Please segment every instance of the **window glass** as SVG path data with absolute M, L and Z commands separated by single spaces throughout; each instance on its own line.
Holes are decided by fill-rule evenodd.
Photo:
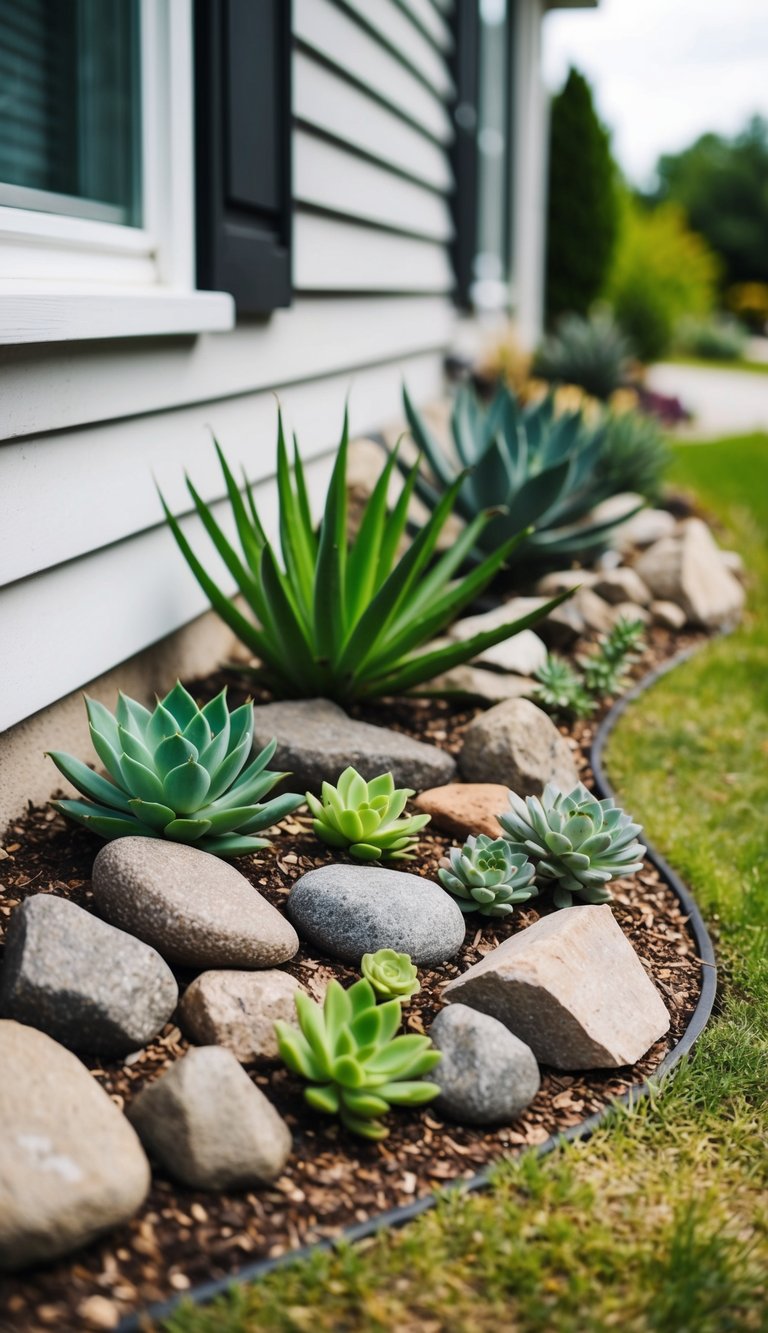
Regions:
M 138 0 L 0 0 L 0 205 L 65 214 L 130 225 L 141 225 Z

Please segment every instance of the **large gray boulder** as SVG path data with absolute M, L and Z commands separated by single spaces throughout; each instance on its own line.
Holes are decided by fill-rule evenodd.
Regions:
M 222 1046 L 231 1051 L 241 1063 L 275 1060 L 279 1056 L 274 1026 L 276 1019 L 291 1023 L 296 1019 L 295 996 L 300 983 L 286 972 L 275 970 L 247 972 L 231 970 L 202 972 L 186 989 L 179 1011 L 179 1023 L 185 1034 L 196 1044 Z
M 643 553 L 635 564 L 636 571 L 649 587 L 654 599 L 674 602 L 682 608 L 689 623 L 711 629 L 734 621 L 740 613 L 745 599 L 744 589 L 723 563 L 720 552 L 706 524 L 701 519 L 691 518 L 682 523 L 677 535 L 663 538 Z
M 245 1188 L 274 1180 L 282 1171 L 292 1148 L 291 1134 L 285 1122 L 261 1091 L 252 1082 L 232 1053 L 219 1046 L 195 1047 L 140 1093 L 128 1109 L 128 1116 L 149 1152 L 173 1178 L 194 1189 L 225 1190 Z
M 539 1062 L 567 1070 L 633 1065 L 669 1028 L 669 1014 L 629 940 L 619 927 L 608 904 L 575 906 L 555 912 L 517 933 L 444 988 L 445 1000 L 468 1005 L 499 1020 L 532 1049 Z
M 93 888 L 97 910 L 113 924 L 148 943 L 171 963 L 200 968 L 270 968 L 295 956 L 299 941 L 290 923 L 233 866 L 208 853 L 183 844 L 143 837 L 124 837 L 109 843 L 98 852 L 93 866 Z
M 519 699 L 499 704 L 475 718 L 466 730 L 459 762 L 463 777 L 469 782 L 501 784 L 522 796 L 540 795 L 546 783 L 553 782 L 563 791 L 570 792 L 579 781 L 578 769 L 567 742 L 547 714 L 529 700 Z
M 443 1058 L 429 1078 L 441 1087 L 441 1093 L 435 1104 L 435 1109 L 460 1123 L 480 1125 L 507 1124 L 515 1120 L 534 1098 L 540 1087 L 540 1076 L 537 1062 L 530 1048 L 498 1020 L 459 1002 L 448 1006 L 437 1015 L 429 1034 Z
M 41 893 L 22 902 L 11 918 L 0 976 L 0 1015 L 34 1026 L 73 1050 L 111 1057 L 121 1056 L 141 1047 L 154 1038 L 174 1012 L 179 990 L 170 968 L 153 948 L 98 918 L 68 900 Z
M 391 730 L 352 719 L 337 705 L 325 698 L 274 703 L 254 708 L 254 745 L 258 750 L 274 737 L 278 743 L 272 767 L 290 772 L 294 789 L 318 792 L 324 780 L 335 784 L 345 768 L 351 765 L 367 780 L 391 770 L 397 787 L 408 787 L 417 791 L 449 781 L 455 774 L 455 764 L 450 755 L 432 746 Z
M 45 1034 L 10 1020 L 0 1021 L 0 1269 L 13 1270 L 60 1256 L 87 1244 L 102 1233 L 127 1222 L 141 1206 L 150 1188 L 150 1170 L 145 1154 L 131 1125 L 79 1060 Z
M 358 964 L 363 954 L 386 948 L 409 954 L 415 965 L 426 966 L 438 964 L 453 956 L 463 944 L 466 929 L 463 915 L 452 897 L 436 884 L 413 874 L 365 865 L 334 864 L 308 872 L 296 882 L 289 897 L 287 911 L 302 938 L 330 957 Z

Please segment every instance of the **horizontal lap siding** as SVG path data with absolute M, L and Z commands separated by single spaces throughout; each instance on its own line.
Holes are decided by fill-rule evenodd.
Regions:
M 209 438 L 213 429 L 232 461 L 256 482 L 269 522 L 275 522 L 274 443 L 276 389 L 309 457 L 316 500 L 322 493 L 348 392 L 353 433 L 368 433 L 398 416 L 402 379 L 423 402 L 440 392 L 442 359 L 453 330 L 450 189 L 450 33 L 447 15 L 430 1 L 295 0 L 294 105 L 294 305 L 265 320 L 242 320 L 231 334 L 3 349 L 0 359 L 5 421 L 0 446 L 0 486 L 4 507 L 0 545 L 0 730 L 61 697 L 179 627 L 207 606 L 162 521 L 155 478 L 184 523 L 195 528 L 182 478 L 186 468 L 208 501 L 220 504 L 223 490 Z

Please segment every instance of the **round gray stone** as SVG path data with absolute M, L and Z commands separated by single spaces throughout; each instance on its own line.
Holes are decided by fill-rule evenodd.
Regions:
M 93 869 L 93 888 L 97 909 L 113 924 L 153 946 L 170 962 L 198 968 L 268 968 L 289 960 L 297 951 L 299 942 L 295 930 L 279 911 L 266 901 L 238 870 L 215 856 L 186 845 L 142 837 L 124 837 L 107 844 L 97 855 Z
M 0 979 L 0 1014 L 39 1029 L 71 1049 L 95 1055 L 120 1056 L 140 1048 L 157 1035 L 175 1009 L 179 991 L 173 973 L 155 949 L 65 899 L 42 893 L 22 902 L 11 918 Z
M 429 1077 L 443 1089 L 435 1104 L 436 1110 L 461 1123 L 480 1125 L 507 1124 L 515 1120 L 534 1098 L 541 1086 L 538 1065 L 531 1048 L 516 1037 L 500 1021 L 457 1002 L 439 1012 L 430 1030 L 433 1043 L 442 1053 L 442 1059 Z
M 288 914 L 303 938 L 329 956 L 358 964 L 364 953 L 386 948 L 409 954 L 415 965 L 429 966 L 443 962 L 457 952 L 465 938 L 465 922 L 462 914 L 452 897 L 431 881 L 409 873 L 374 867 L 341 864 L 325 866 L 307 873 L 296 882 L 288 900 Z

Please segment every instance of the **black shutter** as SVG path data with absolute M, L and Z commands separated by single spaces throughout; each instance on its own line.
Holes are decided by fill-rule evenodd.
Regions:
M 454 28 L 455 52 L 453 71 L 456 89 L 454 108 L 455 135 L 452 158 L 455 186 L 453 198 L 454 228 L 453 259 L 456 282 L 455 299 L 461 307 L 470 308 L 470 292 L 474 278 L 473 265 L 477 253 L 478 167 L 478 150 L 477 141 L 479 102 L 479 0 L 457 0 L 453 21 Z
M 228 291 L 234 296 L 239 314 L 261 314 L 291 303 L 291 0 L 195 0 L 196 221 L 198 286 L 203 289 Z

